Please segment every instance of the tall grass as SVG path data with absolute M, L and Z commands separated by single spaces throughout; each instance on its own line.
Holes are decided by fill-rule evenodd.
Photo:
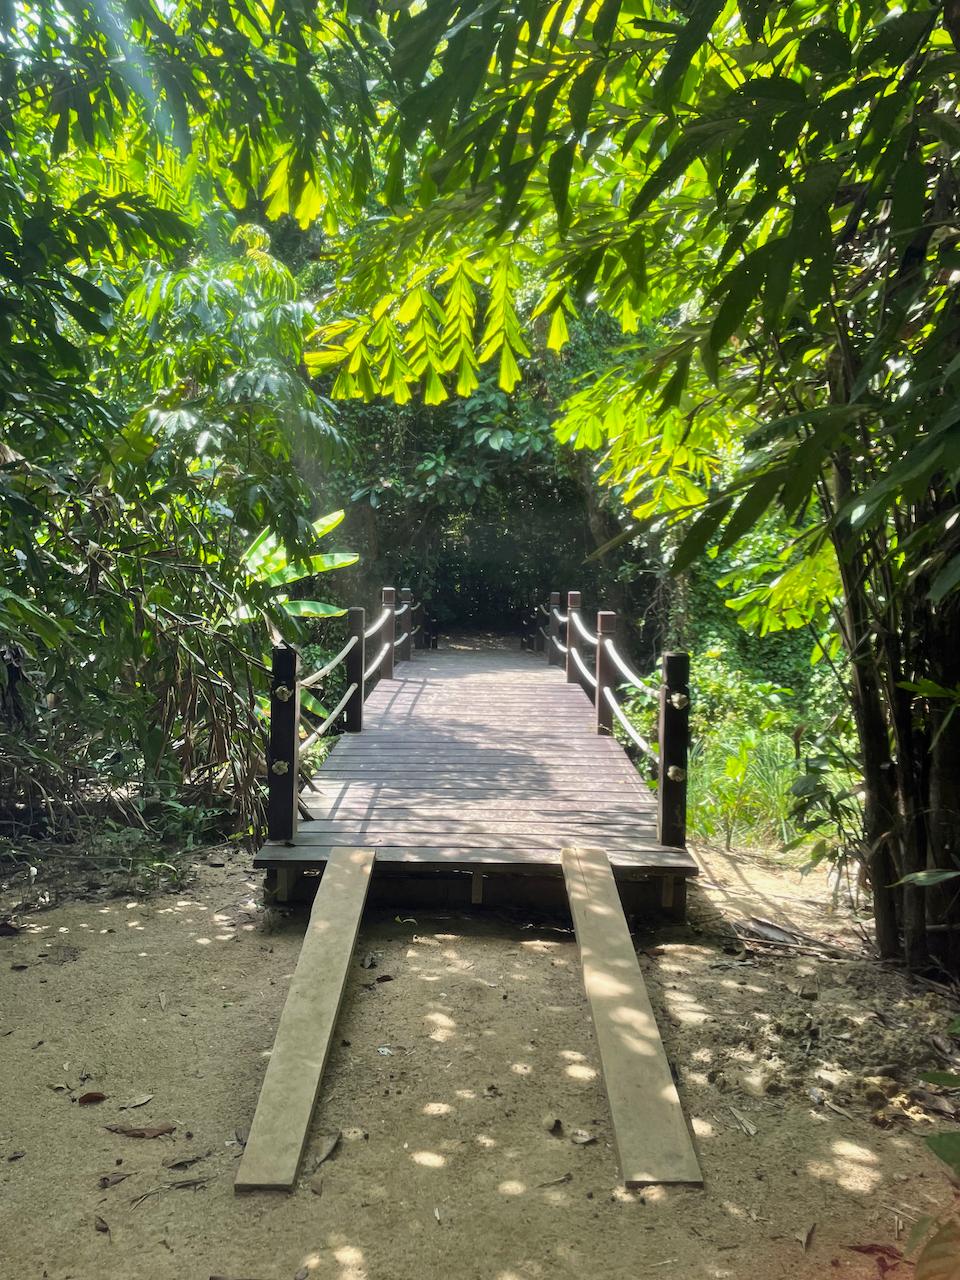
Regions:
M 791 787 L 798 773 L 794 742 L 785 734 L 775 730 L 763 732 L 749 727 L 724 724 L 717 733 L 703 735 L 693 741 L 689 764 L 688 812 L 691 834 L 713 839 L 722 839 L 728 849 L 736 842 L 785 848 L 797 834 L 791 819 L 792 794 Z

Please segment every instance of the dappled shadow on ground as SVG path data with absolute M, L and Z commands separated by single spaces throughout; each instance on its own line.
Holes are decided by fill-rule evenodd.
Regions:
M 298 1274 L 330 1280 L 559 1280 L 673 1276 L 724 1280 L 876 1276 L 876 1264 L 848 1247 L 875 1242 L 902 1249 L 911 1220 L 945 1202 L 945 1182 L 920 1141 L 934 1121 L 887 1101 L 889 1129 L 873 1123 L 877 1105 L 862 1080 L 894 1054 L 906 1088 L 915 1080 L 927 1033 L 945 1021 L 943 1005 L 863 960 L 746 951 L 703 910 L 690 928 L 666 927 L 639 936 L 640 961 L 705 1173 L 706 1188 L 620 1188 L 611 1126 L 569 923 L 470 913 L 368 912 L 359 940 L 299 1183 L 292 1196 L 235 1195 L 231 1184 L 305 926 L 304 913 L 263 917 L 255 882 L 237 865 L 203 870 L 198 887 L 179 896 L 75 905 L 32 917 L 21 935 L 0 940 L 0 1048 L 9 1082 L 0 1127 L 0 1274 L 115 1280 L 220 1276 L 289 1280 Z M 155 1139 L 127 1137 L 105 1126 L 176 1127 Z M 81 1092 L 103 1092 L 105 1101 L 80 1106 Z M 336 1130 L 342 1133 L 333 1154 L 319 1161 Z

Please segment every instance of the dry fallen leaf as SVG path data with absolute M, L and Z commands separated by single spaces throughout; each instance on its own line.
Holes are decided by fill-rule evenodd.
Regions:
M 341 1138 L 341 1131 L 339 1128 L 334 1131 L 324 1133 L 319 1136 L 317 1153 L 315 1161 L 315 1167 L 319 1166 L 330 1157 L 336 1148 Z
M 140 1095 L 133 1099 L 125 1103 L 119 1105 L 119 1109 L 134 1109 L 143 1106 L 152 1100 L 154 1095 Z
M 158 994 L 158 1000 L 160 1005 L 161 1011 L 165 1011 L 167 1006 L 167 1002 L 165 992 L 161 991 Z
M 560 1177 L 536 1184 L 537 1189 L 547 1188 L 565 1184 L 570 1182 L 574 1176 L 569 1171 Z
M 572 1132 L 570 1136 L 571 1142 L 578 1145 L 587 1145 L 597 1142 L 597 1136 L 581 1129 L 577 1129 Z
M 309 1185 L 312 1193 L 318 1197 L 322 1195 L 323 1189 L 323 1175 L 318 1173 L 311 1180 Z
M 241 1147 L 244 1149 L 248 1140 L 250 1131 L 249 1127 L 244 1126 L 235 1129 L 235 1138 Z
M 211 1154 L 209 1150 L 205 1152 L 189 1155 L 183 1155 L 175 1157 L 170 1157 L 162 1162 L 162 1167 L 172 1170 L 185 1169 L 205 1158 Z
M 757 1135 L 758 1129 L 750 1120 L 734 1107 L 730 1106 L 729 1109 L 733 1115 L 738 1124 L 745 1134 L 752 1137 Z
M 434 1215 L 437 1222 L 439 1225 L 441 1222 L 441 1217 L 439 1207 L 434 1207 Z
M 139 1138 L 152 1138 L 172 1134 L 176 1129 L 176 1125 L 170 1124 L 162 1124 L 157 1126 L 143 1127 L 116 1125 L 105 1125 L 106 1130 L 125 1136 Z
M 808 1251 L 812 1242 L 816 1229 L 816 1223 L 812 1223 L 805 1233 L 798 1234 L 795 1238 L 800 1242 L 804 1252 Z
M 107 1095 L 98 1091 L 91 1091 L 83 1094 L 76 1100 L 79 1106 L 98 1104 L 106 1099 Z
M 96 1232 L 104 1233 L 110 1236 L 110 1228 L 104 1219 L 96 1215 L 94 1223 Z
M 124 1172 L 115 1172 L 107 1174 L 101 1175 L 99 1179 L 99 1185 L 101 1189 L 106 1189 L 118 1184 L 130 1176 L 132 1173 Z
M 20 1160 L 26 1155 L 26 1151 L 15 1151 L 7 1157 L 8 1162 L 14 1162 Z

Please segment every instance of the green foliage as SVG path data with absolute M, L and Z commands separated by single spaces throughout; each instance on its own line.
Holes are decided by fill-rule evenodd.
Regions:
M 863 767 L 864 839 L 882 949 L 918 964 L 932 944 L 916 880 L 889 887 L 924 870 L 943 869 L 956 842 L 956 803 L 938 804 L 939 787 L 954 793 L 960 733 L 936 698 L 902 693 L 924 680 L 955 689 L 960 543 L 957 502 L 960 315 L 956 303 L 960 34 L 955 12 L 916 0 L 897 12 L 851 0 L 757 7 L 752 0 L 694 5 L 665 22 L 662 6 L 537 1 L 519 8 L 497 1 L 489 5 L 395 9 L 380 32 L 394 107 L 381 134 L 392 160 L 383 195 L 389 210 L 370 236 L 344 238 L 339 317 L 317 337 L 326 367 L 341 370 L 338 394 L 443 397 L 469 361 L 496 363 L 501 386 L 515 386 L 533 322 L 544 316 L 552 345 L 563 345 L 571 316 L 587 303 L 616 318 L 625 334 L 621 349 L 569 395 L 555 423 L 559 440 L 604 452 L 600 474 L 681 570 L 715 547 L 723 554 L 777 508 L 791 531 L 787 545 L 729 583 L 740 616 L 761 632 L 810 627 L 828 665 L 844 651 L 851 667 L 847 686 Z M 954 924 L 956 908 L 941 896 L 938 911 Z
M 303 383 L 295 403 L 277 392 L 296 382 L 306 315 L 288 274 L 266 254 L 262 235 L 247 227 L 229 244 L 191 258 L 175 272 L 113 273 L 127 291 L 117 329 L 88 353 L 92 383 L 111 391 L 109 402 L 86 398 L 87 416 L 26 416 L 8 402 L 4 419 L 7 438 L 0 475 L 0 544 L 5 580 L 0 605 L 0 815 L 6 828 L 52 834 L 72 829 L 89 804 L 163 833 L 175 808 L 184 840 L 186 809 L 237 809 L 231 823 L 244 835 L 256 827 L 263 732 L 255 695 L 265 687 L 264 655 L 272 633 L 300 634 L 298 618 L 340 613 L 337 607 L 294 597 L 318 574 L 353 562 L 356 557 L 321 553 L 317 540 L 339 522 L 339 514 L 311 523 L 309 497 L 291 461 L 294 445 L 307 440 L 328 454 L 336 439 Z
M 688 798 L 691 828 L 705 836 L 722 838 L 728 849 L 736 841 L 785 847 L 794 835 L 790 785 L 798 767 L 798 749 L 792 735 L 797 726 L 791 690 L 747 674 L 739 664 L 734 666 L 718 647 L 693 656 L 690 778 Z
M 913 1234 L 915 1238 L 927 1237 L 916 1259 L 914 1275 L 919 1280 L 957 1280 L 960 1275 L 960 1217 L 954 1213 L 938 1221 L 925 1217 L 918 1222 Z M 926 1144 L 934 1154 L 948 1166 L 954 1179 L 960 1179 L 960 1134 L 953 1132 L 943 1132 L 925 1138 Z M 937 1081 L 950 1087 L 960 1087 L 960 1077 L 953 1077 L 948 1081 Z

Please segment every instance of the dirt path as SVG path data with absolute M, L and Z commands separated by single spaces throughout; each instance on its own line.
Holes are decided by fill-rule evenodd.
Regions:
M 566 1280 L 658 1277 L 816 1280 L 880 1275 L 877 1259 L 851 1246 L 904 1247 L 912 1220 L 949 1202 L 947 1179 L 920 1139 L 934 1124 L 905 1098 L 922 1064 L 937 1065 L 928 1037 L 942 1031 L 952 1012 L 943 1000 L 862 959 L 849 917 L 830 917 L 825 882 L 782 873 L 756 860 L 710 854 L 690 928 L 643 935 L 641 957 L 708 1179 L 706 1190 L 619 1190 L 610 1127 L 571 934 L 563 927 L 457 914 L 368 915 L 299 1186 L 292 1196 L 234 1195 L 231 1182 L 302 935 L 303 917 L 263 921 L 258 883 L 239 865 L 199 868 L 194 888 L 181 896 L 76 903 L 28 917 L 18 937 L 0 937 L 0 1275 L 16 1280 L 294 1280 Z M 833 959 L 758 946 L 752 955 L 731 942 L 730 920 L 745 912 L 795 924 L 850 951 Z M 106 1125 L 177 1126 L 171 1135 L 137 1139 L 108 1131 Z M 326 1133 L 343 1133 L 333 1155 L 314 1171 Z M 546 1115 L 560 1117 L 562 1134 L 547 1133 Z M 579 1128 L 597 1140 L 581 1146 L 569 1138 Z M 94 1091 L 107 1099 L 79 1106 L 77 1098 Z M 896 1082 L 866 1080 L 895 1071 Z

